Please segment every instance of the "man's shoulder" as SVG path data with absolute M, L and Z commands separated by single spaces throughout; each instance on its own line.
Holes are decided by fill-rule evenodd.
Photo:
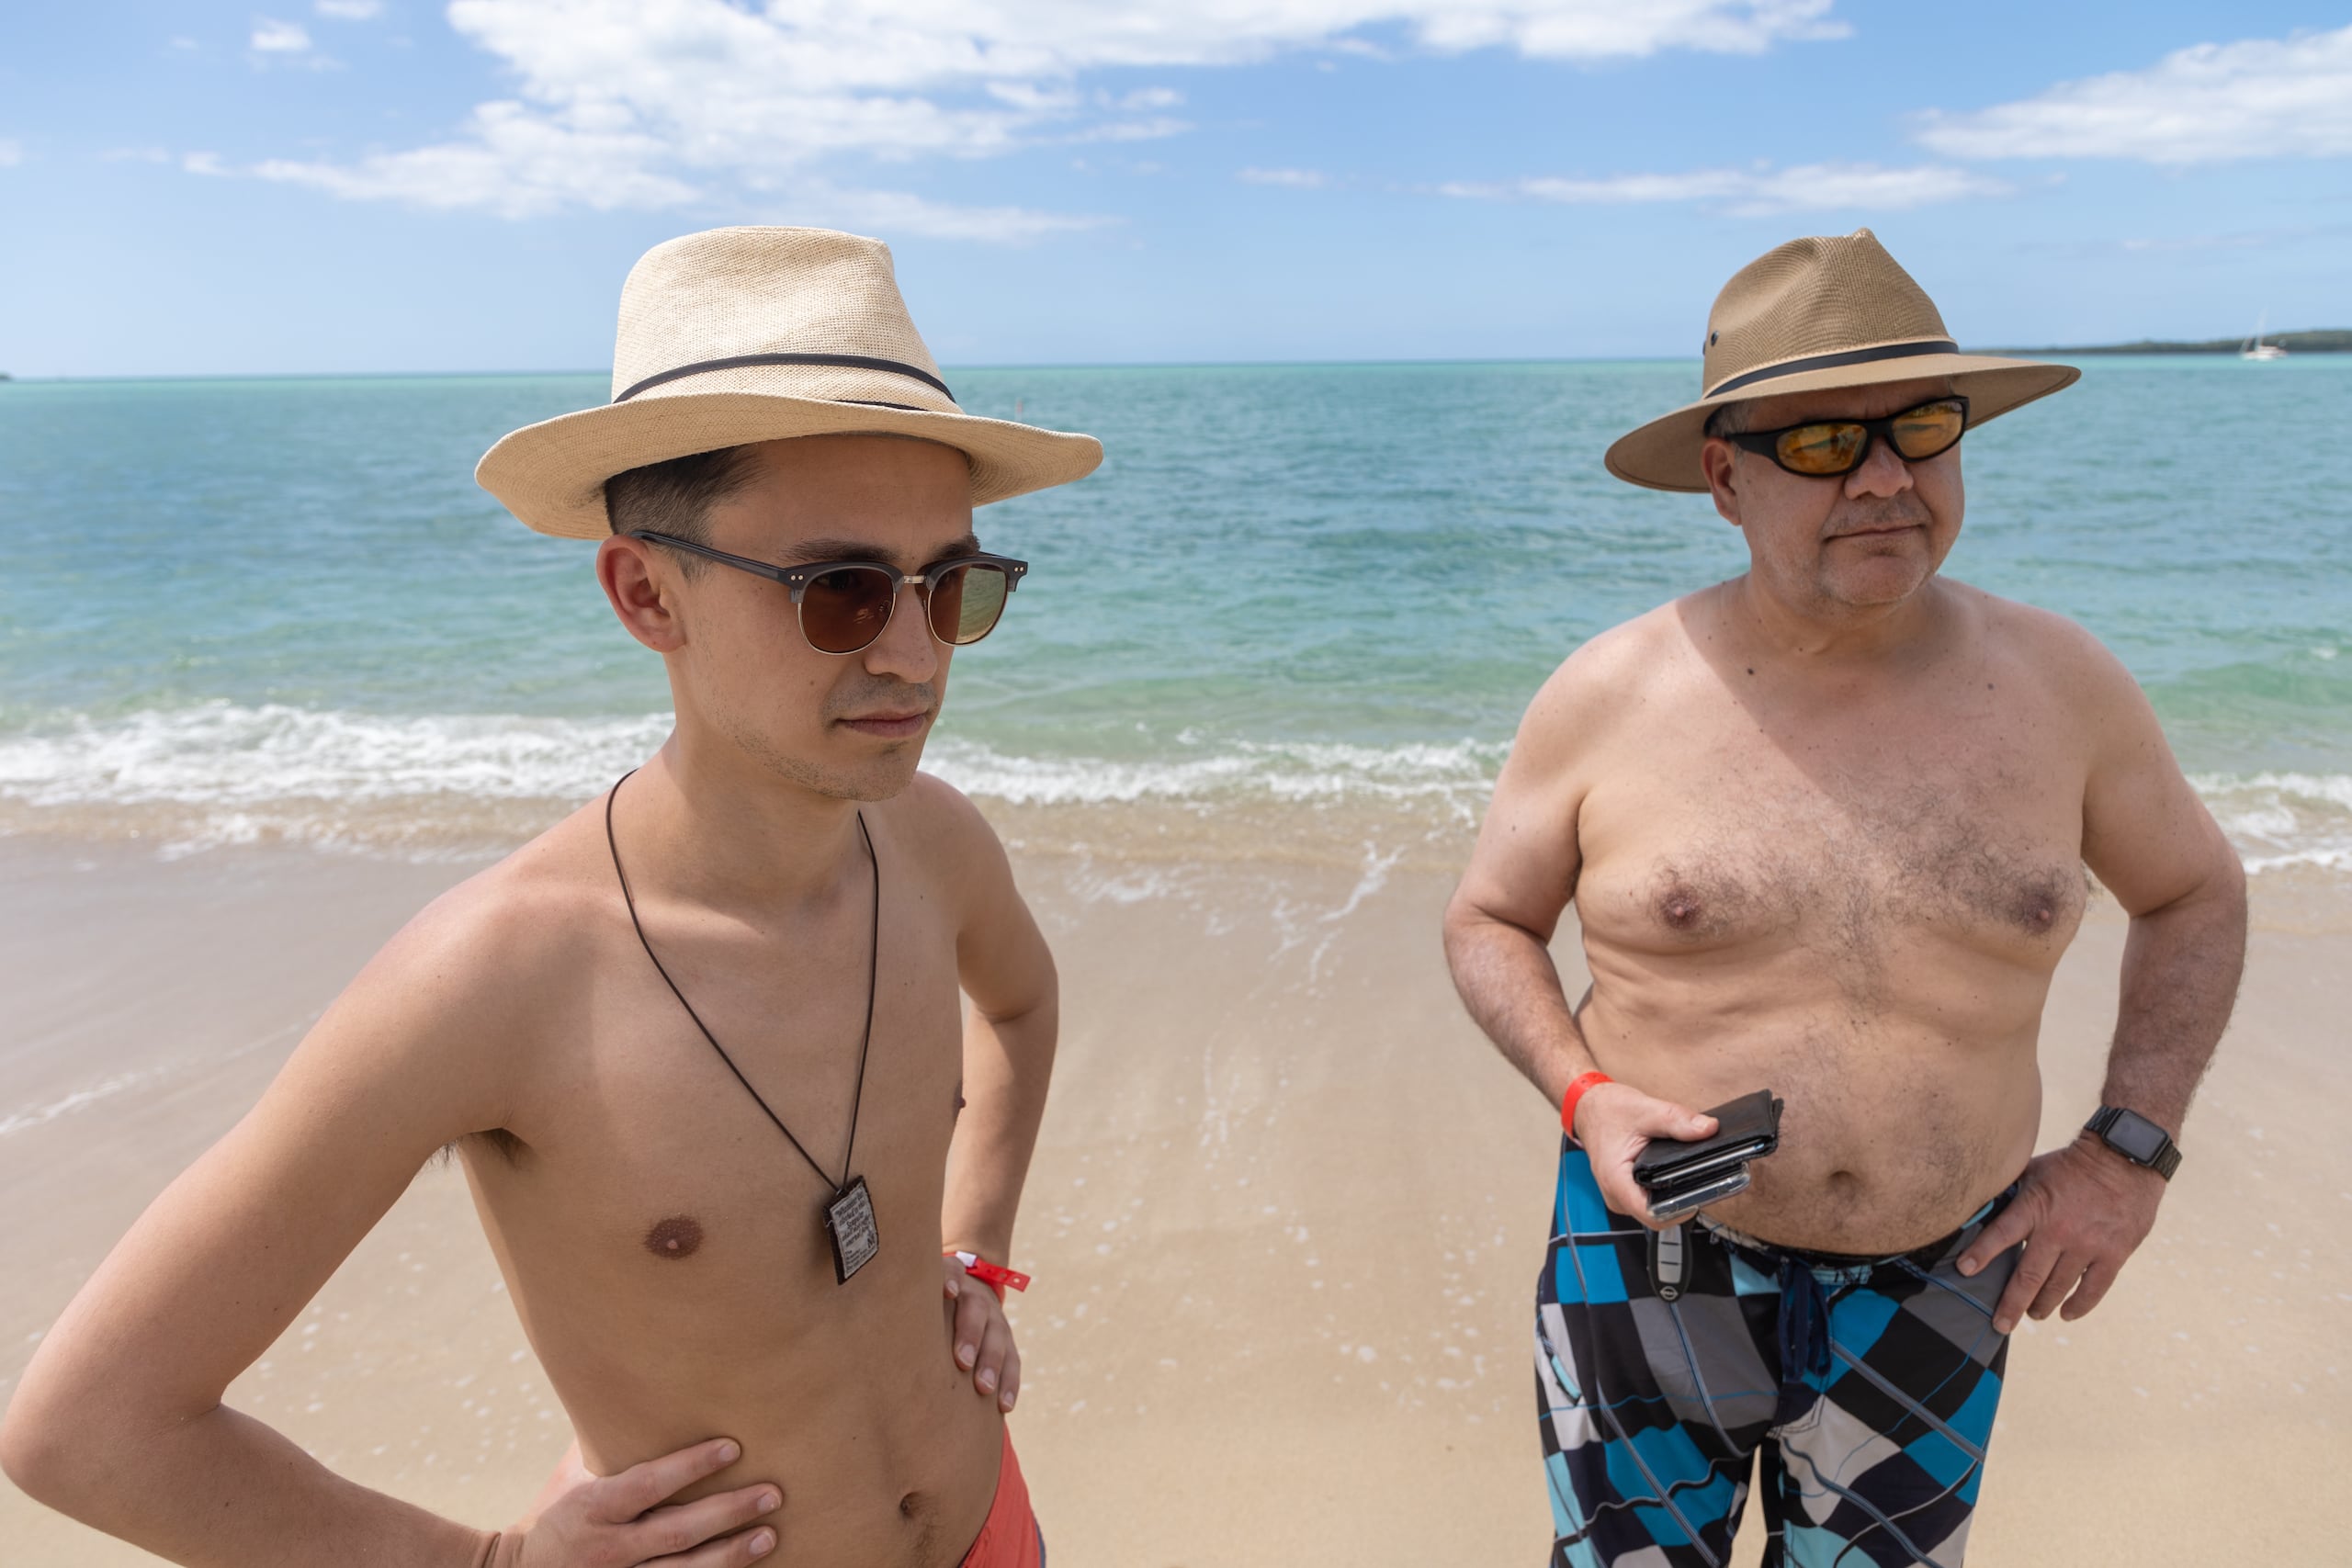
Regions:
M 905 790 L 874 808 L 876 825 L 899 849 L 904 859 L 969 916 L 985 908 L 1010 886 L 1009 861 L 1000 838 L 978 807 L 961 790 L 934 774 L 918 771 Z
M 490 1007 L 502 1013 L 526 1006 L 550 990 L 576 980 L 600 919 L 617 893 L 607 858 L 598 877 L 582 811 L 441 894 L 422 909 L 384 946 L 369 967 L 373 978 L 394 981 L 424 1007 L 460 1009 Z M 592 848 L 602 854 L 600 829 Z
M 1532 700 L 1521 723 L 1506 772 L 1519 781 L 1549 780 L 1563 784 L 1586 775 L 1589 762 L 1623 739 L 1688 673 L 1691 643 L 1687 623 L 1691 599 L 1676 601 L 1613 626 L 1589 638 L 1566 657 Z
M 1001 849 L 994 830 L 976 804 L 964 792 L 935 774 L 918 770 L 906 789 L 876 808 L 896 835 L 923 852 L 957 857 Z
M 2134 683 L 2118 657 L 2086 627 L 2063 614 L 1996 594 L 1963 582 L 1947 581 L 1946 587 L 1973 624 L 1974 634 L 1988 657 L 2008 663 L 2017 674 L 2067 703 L 2103 703 Z
M 1700 594 L 1668 603 L 1592 636 L 1572 651 L 1549 678 L 1530 712 L 1531 719 L 1552 714 L 1587 718 L 1642 698 L 1676 677 L 1691 649 L 1689 616 Z

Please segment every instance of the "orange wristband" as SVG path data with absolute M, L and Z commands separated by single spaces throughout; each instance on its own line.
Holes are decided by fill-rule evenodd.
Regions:
M 1592 1071 L 1584 1074 L 1572 1080 L 1564 1094 L 1561 1108 L 1561 1122 L 1563 1130 L 1571 1140 L 1575 1140 L 1574 1116 L 1579 1101 L 1591 1089 L 1615 1081 L 1603 1072 Z

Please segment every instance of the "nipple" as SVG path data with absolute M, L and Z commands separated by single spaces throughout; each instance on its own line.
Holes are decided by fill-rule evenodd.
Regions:
M 683 1258 L 695 1253 L 702 1244 L 704 1233 L 700 1224 L 690 1216 L 679 1215 L 662 1219 L 650 1228 L 644 1238 L 645 1248 L 658 1258 Z

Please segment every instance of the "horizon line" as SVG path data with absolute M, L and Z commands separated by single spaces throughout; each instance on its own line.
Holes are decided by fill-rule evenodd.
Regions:
M 942 371 L 1302 368 L 1465 366 L 1523 366 L 1622 364 L 1662 365 L 1700 363 L 1700 356 L 1666 355 L 1380 356 L 1355 358 L 949 362 L 941 365 Z M 0 371 L 0 383 L 16 385 L 237 381 L 491 378 L 611 377 L 610 367 L 540 368 L 106 373 L 17 376 Z M 2143 339 L 2136 343 L 2032 347 L 1961 347 L 1962 354 L 2050 355 L 2132 352 L 2144 344 L 2165 344 L 2166 348 L 2149 350 L 2153 357 L 2180 353 L 2170 346 L 2224 340 Z M 2267 333 L 2272 338 L 2342 333 L 2352 329 L 2305 328 Z

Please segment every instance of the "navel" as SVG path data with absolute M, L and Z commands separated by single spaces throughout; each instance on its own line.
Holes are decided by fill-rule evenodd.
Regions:
M 699 1248 L 704 1239 L 704 1231 L 699 1223 L 691 1216 L 676 1215 L 659 1220 L 646 1234 L 643 1244 L 647 1250 L 658 1258 L 681 1258 L 690 1256 Z

